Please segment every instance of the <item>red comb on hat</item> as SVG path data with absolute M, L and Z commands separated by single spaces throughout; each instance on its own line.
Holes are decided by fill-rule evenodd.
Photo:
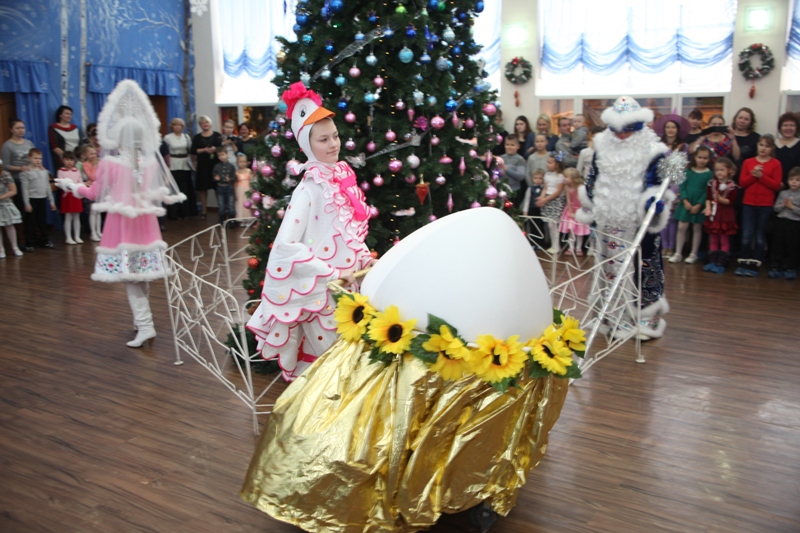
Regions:
M 303 98 L 308 98 L 315 102 L 316 104 L 321 106 L 322 100 L 320 96 L 314 91 L 309 89 L 301 82 L 296 82 L 290 86 L 290 88 L 282 94 L 281 98 L 287 104 L 287 115 L 291 117 L 296 103 Z

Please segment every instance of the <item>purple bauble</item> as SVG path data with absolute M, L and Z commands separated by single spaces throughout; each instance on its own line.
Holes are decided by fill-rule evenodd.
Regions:
M 413 108 L 409 108 L 407 112 L 408 119 L 413 122 L 415 115 L 415 111 Z
M 361 72 L 359 68 L 354 66 L 355 67 L 350 68 L 349 73 L 350 77 L 354 78 L 358 78 L 360 76 Z
M 291 140 L 294 138 L 294 135 L 292 131 L 291 130 L 287 130 L 284 135 L 286 139 Z
M 346 149 L 351 151 L 355 149 L 356 148 L 356 144 L 350 137 L 345 143 L 345 147 Z
M 390 142 L 394 142 L 396 139 L 396 134 L 391 129 L 387 131 L 385 135 L 385 139 Z
M 271 177 L 274 173 L 274 169 L 271 165 L 265 164 L 265 165 L 261 167 L 261 174 L 266 177 Z
M 271 148 L 271 152 L 272 156 L 277 158 L 282 156 L 283 154 L 283 149 L 280 145 L 276 145 Z
M 285 210 L 281 208 L 277 211 L 277 215 L 279 219 L 283 219 L 285 214 Z
M 416 182 L 417 178 L 414 174 L 411 174 L 405 177 L 405 181 L 410 184 L 412 184 Z
M 384 86 L 384 80 L 382 77 L 378 76 L 376 76 L 373 80 L 374 85 L 379 88 Z
M 493 186 L 489 186 L 485 191 L 485 197 L 489 199 L 493 199 L 497 198 L 498 194 L 498 193 L 497 189 Z
M 378 217 L 380 213 L 378 209 L 374 206 L 369 206 L 369 219 L 373 219 Z
M 375 152 L 376 148 L 376 144 L 372 141 L 369 141 L 366 146 L 366 150 L 369 152 Z
M 396 159 L 392 159 L 389 163 L 388 166 L 389 170 L 393 173 L 398 173 L 403 168 L 403 164 L 400 160 Z
M 255 218 L 259 218 L 261 216 L 261 212 L 259 210 L 255 209 L 252 213 L 252 214 Z
M 452 114 L 451 123 L 452 123 L 454 127 L 458 127 L 460 120 L 455 112 Z
M 406 106 L 404 102 L 405 101 L 399 100 L 395 103 L 395 108 L 398 110 L 402 111 Z
M 282 116 L 278 118 L 277 121 L 280 126 L 284 126 L 286 124 L 286 120 L 284 116 L 283 118 Z
M 496 137 L 496 141 L 498 144 L 502 144 L 504 141 L 503 137 L 501 134 L 497 134 Z
M 252 192 L 251 199 L 253 203 L 257 203 L 261 202 L 262 198 L 261 192 Z
M 475 158 L 478 157 L 478 154 L 476 150 L 472 149 L 469 151 L 469 155 L 471 158 Z
M 430 144 L 433 146 L 438 146 L 440 142 L 440 139 L 435 135 L 433 135 L 430 140 Z
M 251 201 L 247 200 L 246 199 L 243 203 L 243 205 L 246 209 L 250 209 L 252 206 L 252 205 Z
M 490 103 L 486 104 L 483 108 L 483 113 L 488 116 L 490 117 L 495 115 L 497 111 L 497 109 L 495 105 Z
M 438 115 L 431 119 L 431 126 L 435 129 L 440 129 L 444 127 L 445 124 L 445 120 L 440 116 Z
M 469 206 L 474 209 L 475 208 L 480 208 L 481 206 L 481 204 L 479 202 L 475 201 Z
M 435 178 L 435 182 L 436 184 L 441 186 L 445 185 L 446 181 L 446 178 L 440 174 Z
M 467 119 L 466 119 L 464 124 L 467 129 L 471 129 L 474 127 L 475 123 L 473 119 L 469 118 Z
M 365 181 L 360 183 L 360 188 L 365 192 L 369 191 L 370 187 L 369 183 Z
M 445 154 L 444 156 L 439 159 L 439 163 L 447 165 L 451 164 L 453 162 L 452 158 L 451 158 Z
M 432 215 L 429 216 L 429 221 L 432 222 L 433 222 L 438 219 L 437 218 L 436 216 L 432 214 Z
M 374 185 L 378 187 L 382 186 L 384 183 L 384 178 L 380 175 L 376 175 L 372 180 Z
M 350 123 L 354 123 L 356 120 L 356 116 L 354 113 L 350 112 L 348 112 L 344 117 L 346 122 Z

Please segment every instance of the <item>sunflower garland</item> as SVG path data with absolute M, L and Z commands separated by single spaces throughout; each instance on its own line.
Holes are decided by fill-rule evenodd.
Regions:
M 429 365 L 430 370 L 437 373 L 445 380 L 453 381 L 469 375 L 475 375 L 501 392 L 517 384 L 527 366 L 528 378 L 546 377 L 551 374 L 563 378 L 581 378 L 581 373 L 572 356 L 584 357 L 586 337 L 577 320 L 555 309 L 553 322 L 540 337 L 521 343 L 518 334 L 502 340 L 487 334 L 479 336 L 474 347 L 470 348 L 469 343 L 460 336 L 456 328 L 441 318 L 429 314 L 426 332 L 414 333 L 415 319 L 402 321 L 398 307 L 391 305 L 381 312 L 369 305 L 367 297 L 357 293 L 336 294 L 337 306 L 334 317 L 337 323 L 337 331 L 344 339 L 352 342 L 362 340 L 371 346 L 369 357 L 372 362 L 390 363 L 398 356 L 407 352 Z

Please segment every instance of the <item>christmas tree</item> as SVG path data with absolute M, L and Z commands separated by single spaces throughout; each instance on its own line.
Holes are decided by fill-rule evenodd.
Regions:
M 341 156 L 352 165 L 370 206 L 370 227 L 367 245 L 379 255 L 417 228 L 451 212 L 486 205 L 512 209 L 506 197 L 510 190 L 502 182 L 490 149 L 503 139 L 492 130 L 491 118 L 496 112 L 496 93 L 490 90 L 481 64 L 472 58 L 480 49 L 471 36 L 474 17 L 483 10 L 483 1 L 458 0 L 422 2 L 347 3 L 342 0 L 300 0 L 297 5 L 295 31 L 297 41 L 280 38 L 279 69 L 273 81 L 279 88 L 279 94 L 299 80 L 323 97 L 323 106 L 337 112 L 336 122 L 342 142 Z M 256 178 L 250 201 L 259 224 L 251 238 L 251 268 L 243 286 L 253 298 L 259 294 L 270 249 L 292 191 L 300 178 L 287 171 L 293 160 L 304 161 L 285 116 L 278 115 L 253 155 Z M 282 114 L 286 107 L 281 101 L 277 110 Z

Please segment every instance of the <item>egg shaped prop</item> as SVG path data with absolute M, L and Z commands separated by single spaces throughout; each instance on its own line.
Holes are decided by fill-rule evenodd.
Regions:
M 491 207 L 467 210 L 445 216 L 423 227 L 402 240 L 382 257 L 366 276 L 360 292 L 369 297 L 371 305 L 382 310 L 393 304 L 399 308 L 403 320 L 418 319 L 415 329 L 422 331 L 427 327 L 429 313 L 439 317 L 456 327 L 463 338 L 474 343 L 481 334 L 489 334 L 502 339 L 518 334 L 522 343 L 540 336 L 553 320 L 553 310 L 546 278 L 537 258 L 528 241 L 511 218 L 500 210 Z

